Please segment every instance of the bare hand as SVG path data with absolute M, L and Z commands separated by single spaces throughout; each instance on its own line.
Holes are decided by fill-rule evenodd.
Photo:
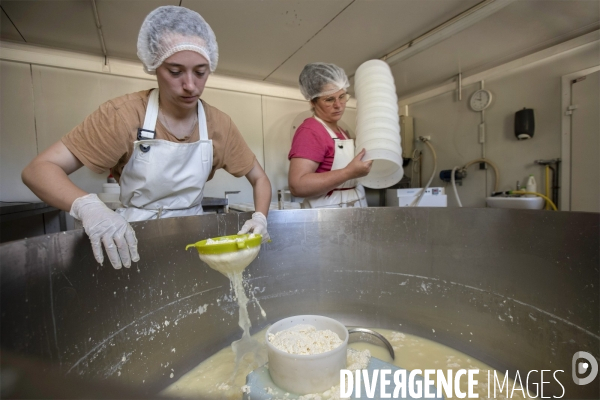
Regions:
M 366 176 L 370 171 L 372 164 L 373 160 L 365 161 L 361 161 L 367 151 L 363 148 L 355 157 L 346 167 L 351 176 L 350 179 L 360 178 Z

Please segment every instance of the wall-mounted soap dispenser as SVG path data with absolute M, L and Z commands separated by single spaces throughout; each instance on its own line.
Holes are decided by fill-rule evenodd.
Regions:
M 523 108 L 523 109 L 515 113 L 515 135 L 518 140 L 522 140 L 529 139 L 533 137 L 535 128 L 534 111 L 533 109 Z

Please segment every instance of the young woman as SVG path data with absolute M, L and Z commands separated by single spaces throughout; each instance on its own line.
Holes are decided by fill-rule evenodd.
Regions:
M 182 7 L 164 6 L 154 10 L 146 17 L 138 36 L 138 55 L 147 73 L 156 75 L 158 88 L 126 95 L 106 102 L 58 142 L 37 156 L 22 172 L 23 181 L 36 195 L 49 204 L 69 212 L 75 218 L 80 220 L 91 241 L 96 261 L 103 263 L 102 243 L 114 268 L 128 267 L 139 258 L 135 233 L 128 222 L 152 219 L 203 214 L 201 204 L 205 183 L 212 178 L 217 169 L 222 168 L 237 177 L 245 176 L 252 185 L 256 212 L 244 225 L 240 233 L 252 232 L 263 234 L 263 242 L 269 239 L 266 219 L 271 197 L 271 186 L 268 178 L 229 116 L 200 99 L 209 75 L 217 68 L 218 48 L 214 32 L 198 13 Z M 112 211 L 94 194 L 88 194 L 72 183 L 68 176 L 84 165 L 97 173 L 109 170 L 121 185 L 120 197 L 123 208 Z

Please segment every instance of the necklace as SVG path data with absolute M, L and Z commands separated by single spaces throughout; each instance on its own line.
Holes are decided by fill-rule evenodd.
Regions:
M 175 134 L 175 131 L 171 128 L 166 115 L 162 109 L 162 107 L 159 107 L 160 112 L 161 112 L 167 128 L 172 134 Z M 189 135 L 184 135 L 184 137 L 187 136 L 191 136 L 196 125 L 198 117 L 196 113 L 195 117 L 190 128 L 188 129 Z

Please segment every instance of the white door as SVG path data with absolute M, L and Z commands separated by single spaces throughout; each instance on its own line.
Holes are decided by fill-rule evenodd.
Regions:
M 600 82 L 599 78 L 600 70 L 573 81 L 571 87 L 572 95 L 571 104 L 578 107 L 573 112 L 571 119 L 571 211 L 600 212 Z

